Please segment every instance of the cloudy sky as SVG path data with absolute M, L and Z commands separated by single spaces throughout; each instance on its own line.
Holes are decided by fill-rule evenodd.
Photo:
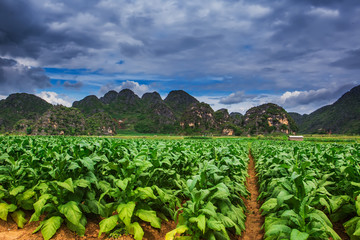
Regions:
M 194 0 L 190 1 L 156 0 L 0 0 L 0 100 L 15 92 L 24 92 L 36 94 L 52 103 L 70 106 L 73 102 L 91 94 L 101 97 L 108 91 L 130 88 L 141 97 L 144 92 L 157 91 L 164 97 L 172 90 L 182 89 L 199 99 L 212 105 L 215 110 L 223 108 L 244 113 L 248 108 L 268 102 L 277 103 L 289 111 L 308 113 L 322 106 L 332 103 L 344 93 L 360 83 L 360 0 Z

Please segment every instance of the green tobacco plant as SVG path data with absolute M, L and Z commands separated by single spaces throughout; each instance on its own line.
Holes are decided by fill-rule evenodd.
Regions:
M 221 183 L 209 189 L 202 189 L 198 190 L 189 186 L 189 190 L 191 191 L 191 197 L 179 210 L 183 211 L 179 216 L 179 223 L 176 229 L 173 230 L 166 235 L 166 240 L 174 239 L 177 233 L 188 235 L 178 238 L 181 239 L 230 239 L 226 229 L 233 229 L 237 235 L 241 235 L 241 231 L 245 229 L 245 213 L 241 207 L 233 205 L 229 199 L 230 193 L 226 186 Z
M 360 195 L 358 195 L 355 202 L 356 214 L 356 216 L 351 219 L 343 224 L 347 234 L 349 235 L 351 240 L 359 240 L 360 238 Z
M 151 187 L 142 184 L 150 181 L 143 176 L 144 172 L 151 170 L 152 165 L 147 159 L 147 155 L 146 151 L 140 151 L 130 160 L 131 155 L 124 155 L 124 158 L 118 161 L 120 168 L 109 163 L 105 168 L 111 171 L 116 171 L 117 173 L 113 175 L 108 175 L 105 179 L 112 182 L 112 185 L 104 186 L 102 198 L 108 197 L 108 198 L 116 200 L 113 204 L 116 210 L 116 215 L 113 215 L 101 221 L 100 226 L 99 236 L 103 233 L 108 233 L 114 230 L 116 227 L 128 234 L 132 234 L 136 240 L 141 240 L 144 233 L 142 228 L 139 223 L 139 220 L 149 222 L 152 227 L 157 228 L 161 228 L 161 218 L 157 216 L 159 215 L 166 219 L 163 214 L 159 214 L 153 210 L 159 202 L 176 206 L 176 197 L 169 192 L 156 186 Z M 165 206 L 164 208 L 170 212 L 171 212 L 170 208 Z M 154 191 L 159 195 L 159 197 L 155 196 Z
M 240 234 L 244 227 L 244 205 L 241 197 L 247 197 L 248 193 L 244 185 L 247 173 L 248 145 L 236 140 L 227 141 L 223 140 L 200 141 L 192 140 L 177 141 L 173 140 L 123 140 L 119 139 L 78 137 L 4 136 L 0 139 L 0 218 L 6 220 L 11 216 L 21 228 L 26 222 L 24 210 L 32 211 L 30 222 L 42 220 L 35 232 L 41 231 L 44 239 L 50 239 L 63 224 L 80 236 L 84 235 L 87 217 L 101 217 L 100 234 L 106 233 L 115 236 L 119 234 L 132 234 L 138 240 L 142 239 L 144 233 L 140 223 L 145 222 L 156 228 L 160 228 L 162 221 L 179 218 L 181 225 L 174 231 L 182 234 L 181 238 L 204 237 L 226 239 L 229 233 Z M 182 207 L 181 202 L 185 203 Z
M 62 222 L 65 221 L 68 228 L 76 232 L 78 235 L 83 236 L 85 232 L 86 218 L 81 209 L 81 199 L 82 201 L 81 193 L 82 185 L 78 183 L 75 185 L 70 177 L 63 182 L 58 181 L 46 182 L 40 182 L 34 189 L 37 193 L 38 199 L 33 205 L 35 211 L 30 218 L 30 222 L 35 221 L 39 221 L 40 214 L 46 213 L 45 219 L 41 222 L 39 226 L 34 232 L 41 230 L 44 239 L 50 239 L 56 232 L 58 228 L 60 228 Z
M 335 211 L 335 197 L 328 191 L 333 189 L 334 184 L 333 180 L 336 174 L 335 172 L 318 175 L 319 169 L 315 169 L 315 164 L 319 164 L 319 162 L 314 163 L 310 161 L 311 155 L 306 147 L 295 146 L 281 146 L 274 143 L 266 146 L 262 145 L 261 149 L 255 143 L 252 148 L 257 159 L 257 163 L 256 167 L 259 174 L 261 192 L 259 199 L 266 199 L 261 208 L 263 210 L 262 214 L 266 216 L 264 225 L 265 233 L 265 239 L 327 239 L 330 237 L 333 239 L 341 239 L 333 229 L 331 222 L 323 211 L 324 207 L 328 212 Z M 348 200 L 345 196 L 341 197 L 344 201 Z
M 166 240 L 179 239 L 230 239 L 227 231 L 231 231 L 237 235 L 241 235 L 241 233 L 245 228 L 245 214 L 243 208 L 243 203 L 241 198 L 237 195 L 242 192 L 241 190 L 236 194 L 231 193 L 230 188 L 223 181 L 225 178 L 221 175 L 222 171 L 214 164 L 217 160 L 204 161 L 201 165 L 199 174 L 188 180 L 184 192 L 189 198 L 177 212 L 181 212 L 178 217 L 179 221 L 177 228 L 173 230 L 166 235 Z M 184 235 L 176 238 L 177 234 Z M 234 188 L 233 183 L 228 185 Z

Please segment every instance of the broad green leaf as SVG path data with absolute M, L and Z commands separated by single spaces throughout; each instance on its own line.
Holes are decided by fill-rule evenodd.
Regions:
M 246 216 L 242 208 L 240 207 L 231 206 L 231 211 L 228 211 L 226 214 L 230 219 L 236 223 L 237 223 L 241 230 L 245 230 L 245 220 Z
M 206 214 L 210 216 L 215 217 L 217 216 L 216 207 L 209 201 L 204 208 L 200 209 L 199 212 Z
M 281 214 L 281 218 L 289 219 L 290 220 L 294 223 L 299 227 L 302 227 L 301 218 L 299 215 L 294 212 L 294 210 L 286 210 Z
M 296 229 L 292 229 L 290 237 L 290 240 L 304 240 L 308 239 L 309 235 L 308 233 L 304 232 L 300 232 L 300 231 Z
M 6 203 L 0 203 L 0 218 L 5 221 L 7 221 L 7 217 L 9 208 L 9 205 Z
M 10 195 L 15 196 L 20 193 L 24 191 L 25 190 L 25 186 L 19 186 L 17 187 L 12 189 L 9 193 Z
M 113 229 L 114 229 L 117 224 L 118 218 L 117 214 L 103 220 L 99 223 L 100 228 L 98 237 L 100 237 L 103 232 L 105 233 L 109 232 Z
M 291 228 L 285 225 L 271 225 L 267 231 L 266 230 L 265 237 L 274 236 L 279 236 L 281 234 L 287 234 L 285 235 L 289 236 L 291 232 Z
M 218 231 L 223 231 L 221 230 L 226 228 L 225 227 L 222 223 L 222 222 L 217 220 L 214 218 L 210 218 L 207 222 L 206 220 L 207 227 L 213 230 Z
M 2 199 L 5 195 L 5 191 L 6 191 L 0 184 L 0 199 Z M 0 176 L 0 182 L 4 182 L 3 181 L 1 178 L 1 174 Z
M 63 182 L 61 182 L 57 181 L 56 183 L 60 186 L 74 193 L 74 187 L 73 183 L 72 178 L 69 178 Z
M 142 199 L 143 200 L 149 198 L 155 199 L 157 198 L 154 194 L 152 189 L 149 187 L 141 188 L 143 187 L 140 187 L 136 188 L 135 192 L 136 196 Z
M 89 211 L 95 214 L 99 215 L 103 217 L 109 217 L 107 216 L 106 215 L 104 209 L 105 208 L 103 204 L 102 204 L 98 201 L 94 199 L 92 200 L 87 200 L 85 201 L 85 205 L 88 207 Z
M 82 179 L 77 179 L 79 180 L 75 180 L 74 183 L 75 186 L 83 188 L 89 188 L 89 189 L 91 188 L 91 184 L 88 180 Z
M 70 221 L 72 224 L 77 225 L 80 223 L 80 220 L 82 216 L 82 213 L 80 209 L 79 208 L 77 203 L 73 201 L 71 201 L 59 206 L 58 208 L 60 212 L 61 213 L 65 215 L 66 219 Z
M 205 233 L 206 225 L 206 219 L 205 215 L 202 214 L 197 217 L 197 222 L 196 220 L 198 228 L 203 232 L 203 234 Z
M 134 239 L 137 240 L 142 240 L 144 233 L 143 229 L 142 228 L 138 222 L 136 222 L 132 223 L 129 227 L 129 233 L 133 235 L 134 235 Z
M 355 226 L 354 225 L 356 226 L 357 223 L 360 222 L 360 217 L 355 217 L 351 219 L 344 223 L 343 225 L 346 230 Z
M 48 194 L 44 194 L 43 196 L 42 194 L 38 201 L 34 203 L 34 209 L 35 211 L 31 217 L 29 222 L 36 221 L 38 221 L 40 216 L 42 212 L 42 210 L 46 203 L 52 196 L 53 195 Z
M 47 183 L 43 182 L 39 184 L 36 188 L 38 191 L 39 189 L 42 194 L 46 194 L 47 190 L 49 189 L 49 185 Z
M 353 234 L 355 236 L 356 236 L 360 237 L 360 221 L 358 221 L 356 225 L 355 230 Z
M 326 225 L 332 228 L 332 226 L 333 226 L 331 222 L 328 218 L 322 211 L 315 209 L 314 212 L 313 212 L 307 215 L 311 218 L 318 220 L 321 224 Z
M 90 171 L 94 171 L 94 167 L 95 163 L 91 158 L 87 157 L 86 157 L 82 159 L 80 159 L 80 161 L 83 165 L 84 166 Z
M 23 193 L 19 199 L 20 200 L 24 200 L 22 201 L 27 200 L 28 200 L 33 197 L 36 193 L 34 190 L 30 189 L 27 190 Z
M 360 215 L 360 194 L 359 196 L 358 194 L 357 199 L 355 203 L 357 214 L 359 217 Z
M 217 185 L 217 191 L 212 195 L 211 195 L 210 199 L 215 199 L 224 200 L 228 199 L 228 198 L 230 195 L 229 189 L 225 186 L 227 185 L 221 183 Z
M 80 236 L 84 236 L 85 232 L 85 228 L 87 221 L 85 216 L 83 215 L 79 223 L 79 224 L 76 225 L 72 223 L 66 219 L 66 223 L 68 228 L 73 231 L 74 231 Z
M 69 166 L 68 165 L 68 170 L 75 170 L 81 167 L 75 162 L 71 162 Z
M 56 232 L 60 227 L 63 221 L 63 219 L 59 216 L 55 216 L 43 221 L 45 223 L 43 223 L 41 228 L 41 232 L 44 238 L 44 240 L 49 240 Z
M 12 219 L 16 222 L 19 228 L 23 228 L 25 223 L 28 221 L 25 218 L 25 214 L 22 210 L 18 210 L 12 213 L 11 214 Z
M 268 212 L 273 209 L 277 206 L 277 199 L 275 198 L 271 198 L 269 199 L 263 204 L 262 205 L 260 209 L 264 211 Z
M 181 225 L 179 226 L 175 229 L 167 233 L 165 237 L 165 240 L 174 240 L 176 235 L 177 234 L 181 234 L 187 231 L 188 229 L 189 228 L 185 225 Z
M 342 196 L 334 196 L 331 198 L 329 200 L 331 208 L 332 213 L 333 212 L 336 212 L 339 208 L 350 201 L 350 197 L 345 195 L 340 195 Z
M 278 203 L 280 205 L 282 205 L 284 201 L 291 199 L 294 195 L 290 194 L 285 190 L 281 190 L 277 197 Z
M 99 188 L 103 191 L 101 192 L 107 192 L 111 190 L 111 184 L 105 181 L 99 181 L 98 184 Z
M 180 236 L 175 239 L 179 240 L 193 240 L 193 237 L 191 236 Z
M 15 204 L 12 204 L 8 205 L 8 211 L 10 212 L 12 212 L 16 211 L 17 207 Z
M 119 218 L 123 221 L 126 226 L 129 226 L 131 222 L 132 215 L 136 205 L 135 202 L 129 202 L 125 204 L 122 204 L 118 205 L 117 210 Z
M 155 211 L 149 210 L 140 209 L 136 211 L 135 215 L 141 219 L 142 220 L 150 223 L 151 226 L 155 228 L 161 228 L 161 219 L 158 217 L 157 216 Z
M 322 206 L 325 206 L 329 214 L 330 212 L 331 214 L 331 208 L 329 204 L 326 200 L 327 199 L 322 198 L 321 197 L 319 201 Z
M 236 231 L 236 232 L 238 235 L 241 234 L 241 230 L 240 230 L 235 222 L 230 218 L 224 215 L 219 213 L 218 216 L 219 216 L 219 220 L 221 220 L 223 224 L 226 228 L 229 228 L 234 227 Z
M 126 179 L 120 180 L 121 179 L 116 179 L 115 182 L 116 186 L 120 188 L 121 190 L 125 191 L 126 188 L 129 182 L 129 180 L 127 177 Z

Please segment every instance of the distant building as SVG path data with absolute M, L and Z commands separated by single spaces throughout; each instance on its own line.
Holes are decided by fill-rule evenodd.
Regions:
M 291 141 L 303 141 L 303 136 L 288 136 L 288 140 Z

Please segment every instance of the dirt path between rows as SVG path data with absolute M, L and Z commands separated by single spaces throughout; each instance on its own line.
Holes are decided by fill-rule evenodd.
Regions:
M 264 222 L 264 217 L 260 215 L 260 210 L 261 204 L 257 200 L 259 193 L 258 182 L 258 178 L 256 175 L 255 166 L 255 162 L 250 152 L 249 154 L 249 159 L 250 159 L 248 167 L 248 172 L 249 176 L 246 183 L 247 188 L 251 195 L 250 199 L 244 199 L 245 204 L 247 209 L 247 216 L 245 224 L 246 228 L 245 232 L 243 234 L 239 239 L 242 240 L 262 240 L 265 232 L 261 228 Z

